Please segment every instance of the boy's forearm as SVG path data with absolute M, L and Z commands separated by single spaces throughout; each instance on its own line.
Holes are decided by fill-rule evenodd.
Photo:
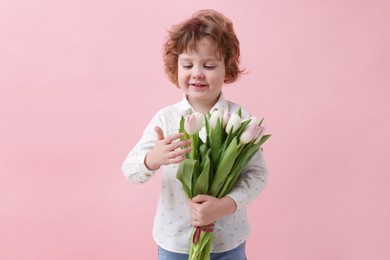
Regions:
M 145 166 L 150 170 L 156 170 L 160 168 L 160 166 L 154 165 L 153 164 L 150 159 L 150 155 L 148 158 L 148 156 L 150 152 L 148 152 L 145 157 L 144 162 Z
M 228 196 L 226 196 L 222 198 L 221 197 L 220 201 L 222 205 L 221 206 L 222 211 L 221 213 L 222 217 L 229 215 L 235 212 L 237 208 L 236 202 L 230 197 Z

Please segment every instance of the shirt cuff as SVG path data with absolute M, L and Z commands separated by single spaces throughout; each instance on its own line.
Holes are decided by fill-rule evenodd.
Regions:
M 138 169 L 140 173 L 143 173 L 138 176 L 142 179 L 141 181 L 145 182 L 149 180 L 152 176 L 154 176 L 157 170 L 151 170 L 147 168 L 145 164 L 145 160 L 147 153 L 147 151 L 145 154 L 140 157 L 140 158 L 144 158 L 142 160 L 143 163 L 140 164 Z
M 154 176 L 157 171 L 158 170 L 149 170 L 146 166 L 144 162 L 145 157 L 147 153 L 147 152 L 143 154 L 140 154 L 139 158 L 139 161 L 127 164 L 125 162 L 123 169 L 123 171 L 128 180 L 129 181 L 136 184 L 142 184 L 146 182 L 153 176 Z
M 241 209 L 247 205 L 248 201 L 248 197 L 246 193 L 241 191 L 239 188 L 237 189 L 232 191 L 228 194 L 226 196 L 230 197 L 235 202 L 237 207 L 236 206 L 236 211 L 240 210 Z

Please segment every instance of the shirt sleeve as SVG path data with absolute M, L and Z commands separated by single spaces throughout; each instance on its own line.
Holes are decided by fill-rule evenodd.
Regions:
M 236 182 L 228 196 L 234 200 L 237 206 L 236 211 L 246 206 L 250 202 L 254 199 L 263 191 L 266 186 L 268 177 L 268 169 L 265 162 L 261 149 L 260 149 L 247 164 L 242 171 L 239 176 Z M 243 118 L 250 118 L 250 113 L 246 109 L 242 108 L 242 112 Z
M 153 176 L 154 176 L 157 170 L 150 170 L 146 167 L 144 162 L 146 154 L 154 147 L 157 137 L 154 127 L 159 126 L 163 129 L 160 110 L 152 119 L 145 129 L 141 138 L 138 142 L 129 153 L 126 158 L 122 165 L 122 171 L 124 175 L 128 181 L 137 184 L 141 184 L 146 182 Z

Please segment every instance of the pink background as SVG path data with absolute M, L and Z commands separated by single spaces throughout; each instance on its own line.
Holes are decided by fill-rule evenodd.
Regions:
M 203 8 L 217 9 L 232 19 L 242 47 L 242 64 L 248 73 L 231 86 L 225 87 L 225 98 L 241 103 L 255 115 L 264 117 L 273 137 L 263 146 L 270 171 L 269 185 L 262 195 L 249 206 L 252 233 L 247 245 L 248 259 L 287 260 L 372 260 L 390 259 L 390 162 L 388 149 L 390 144 L 389 100 L 390 64 L 390 2 L 383 0 L 292 1 L 284 0 L 244 1 L 139 1 L 117 0 L 106 1 L 76 0 L 61 1 L 39 0 L 33 1 L 1 0 L 0 8 L 0 259 L 157 259 L 156 247 L 151 234 L 161 175 L 138 187 L 127 183 L 121 172 L 121 163 L 157 109 L 181 99 L 181 94 L 165 77 L 162 66 L 162 45 L 169 27 Z

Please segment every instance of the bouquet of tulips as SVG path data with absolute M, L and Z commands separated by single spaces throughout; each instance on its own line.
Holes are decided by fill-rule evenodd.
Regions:
M 264 135 L 265 128 L 262 124 L 263 120 L 259 120 L 255 116 L 245 120 L 242 119 L 241 108 L 236 113 L 232 113 L 216 110 L 205 115 L 198 113 L 189 114 L 181 118 L 179 131 L 185 134 L 182 139 L 191 139 L 192 150 L 186 155 L 186 159 L 180 164 L 177 174 L 177 177 L 182 184 L 186 196 L 191 199 L 199 194 L 205 194 L 220 198 L 226 196 L 231 190 L 241 171 L 270 136 L 271 135 Z M 189 259 L 194 260 L 209 260 L 213 237 L 214 222 L 208 225 L 200 227 L 194 227 L 191 237 L 192 238 Z M 206 138 L 204 142 L 199 136 L 199 132 L 204 126 L 206 130 Z

